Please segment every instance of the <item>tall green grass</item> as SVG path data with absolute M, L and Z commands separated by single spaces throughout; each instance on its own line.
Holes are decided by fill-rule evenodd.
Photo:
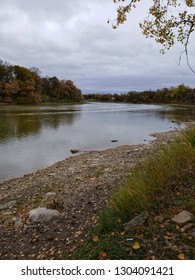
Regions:
M 141 249 L 133 252 L 133 254 L 129 255 L 130 248 L 132 245 L 128 239 L 129 235 L 125 233 L 123 224 L 143 212 L 148 212 L 151 221 L 154 221 L 154 217 L 160 213 L 165 215 L 169 209 L 174 208 L 179 212 L 181 210 L 190 210 L 195 209 L 195 201 L 194 197 L 195 189 L 195 147 L 194 143 L 195 133 L 195 128 L 187 131 L 183 137 L 173 139 L 171 142 L 159 147 L 158 150 L 154 151 L 154 156 L 136 166 L 131 175 L 127 177 L 125 182 L 111 198 L 107 205 L 100 213 L 98 223 L 96 227 L 92 228 L 87 241 L 78 249 L 71 254 L 68 258 L 75 259 L 100 259 L 100 251 L 107 252 L 109 259 L 146 259 L 151 249 L 158 254 L 162 251 L 163 241 L 162 240 L 154 244 L 153 238 L 154 234 L 159 237 L 160 234 L 158 225 L 147 223 L 144 232 L 147 237 L 147 243 L 142 243 Z M 176 259 L 178 253 L 171 250 L 167 250 L 165 245 L 164 258 L 171 259 Z M 193 246 L 187 238 L 175 241 L 185 243 L 186 248 L 192 248 Z M 175 225 L 170 223 L 167 226 L 171 232 L 175 230 Z M 91 237 L 95 234 L 99 237 L 98 242 L 94 242 Z M 193 258 L 189 249 L 188 258 Z M 134 239 L 137 235 L 138 234 L 134 234 Z
M 195 136 L 195 129 L 191 129 L 186 133 L 185 137 L 175 139 L 170 143 L 160 148 L 160 152 L 156 150 L 156 155 L 135 167 L 135 169 L 131 176 L 128 177 L 124 185 L 122 185 L 117 193 L 113 195 L 105 209 L 100 214 L 99 224 L 102 232 L 103 231 L 113 230 L 120 226 L 117 220 L 121 220 L 124 223 L 143 211 L 150 211 L 155 209 L 160 210 L 161 208 L 168 207 L 171 205 L 180 205 L 185 208 L 190 208 L 195 201 L 189 196 L 194 186 L 195 176 L 195 146 L 194 142 Z M 184 192 L 188 192 L 181 199 L 176 196 L 179 192 Z

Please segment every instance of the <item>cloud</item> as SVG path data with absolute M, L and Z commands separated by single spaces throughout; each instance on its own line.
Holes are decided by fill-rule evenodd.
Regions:
M 0 49 L 1 59 L 9 61 L 14 64 L 22 65 L 27 67 L 36 66 L 42 71 L 43 75 L 56 76 L 60 78 L 71 79 L 84 91 L 117 91 L 155 88 L 184 83 L 194 86 L 194 76 L 183 61 L 180 67 L 178 65 L 178 59 L 182 49 L 176 46 L 169 52 L 163 56 L 159 53 L 160 47 L 150 39 L 145 39 L 142 35 L 138 27 L 138 22 L 144 18 L 146 11 L 141 6 L 124 25 L 115 30 L 107 22 L 107 18 L 114 18 L 116 14 L 116 7 L 111 0 L 76 0 L 72 1 L 54 0 L 0 0 L 1 9 L 0 12 L 0 36 L 1 42 Z M 195 61 L 194 41 L 191 39 L 190 54 L 190 61 Z

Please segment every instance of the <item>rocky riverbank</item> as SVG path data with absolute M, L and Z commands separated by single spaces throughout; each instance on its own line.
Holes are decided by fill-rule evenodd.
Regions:
M 64 254 L 68 254 L 76 247 L 83 243 L 87 235 L 88 230 L 96 221 L 96 214 L 106 203 L 111 193 L 116 190 L 137 163 L 151 156 L 159 151 L 159 146 L 166 143 L 177 135 L 183 133 L 183 130 L 176 130 L 165 133 L 155 133 L 156 140 L 144 145 L 123 146 L 103 151 L 95 151 L 69 158 L 57 163 L 50 167 L 26 175 L 22 177 L 5 181 L 0 184 L 0 223 L 1 227 L 0 236 L 0 259 L 62 259 Z M 41 215 L 35 211 L 35 218 L 33 218 L 31 210 L 38 208 L 43 208 Z M 49 213 L 44 212 L 47 209 L 55 210 L 53 220 Z M 194 123 L 188 123 L 188 126 L 194 126 Z

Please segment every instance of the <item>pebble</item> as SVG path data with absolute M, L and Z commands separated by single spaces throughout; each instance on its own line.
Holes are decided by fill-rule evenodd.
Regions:
M 192 223 L 187 223 L 186 225 L 181 228 L 181 231 L 182 233 L 186 232 L 194 226 L 194 224 Z
M 46 200 L 49 199 L 56 197 L 56 193 L 54 192 L 49 192 L 45 194 L 45 198 Z
M 71 149 L 70 152 L 73 154 L 81 152 L 77 149 Z
M 55 173 L 52 173 L 48 174 L 48 176 L 55 176 L 57 174 Z

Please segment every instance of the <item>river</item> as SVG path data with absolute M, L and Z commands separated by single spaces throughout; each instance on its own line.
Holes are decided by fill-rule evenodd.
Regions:
M 72 156 L 70 149 L 79 149 L 80 151 L 105 149 L 127 144 L 139 144 L 147 143 L 151 138 L 149 133 L 167 131 L 184 126 L 185 121 L 189 119 L 195 120 L 195 107 L 160 105 L 131 104 L 119 103 L 101 103 L 96 102 L 77 105 L 58 104 L 24 105 L 0 105 L 0 181 L 22 175 L 51 165 L 56 162 Z M 112 142 L 112 140 L 117 140 L 117 142 Z

